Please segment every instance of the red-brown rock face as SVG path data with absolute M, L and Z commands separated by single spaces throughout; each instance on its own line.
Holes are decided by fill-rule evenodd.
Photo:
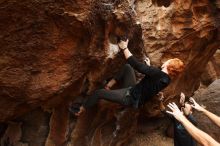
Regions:
M 220 49 L 218 49 L 214 55 L 210 60 L 206 68 L 206 71 L 202 74 L 201 78 L 202 80 L 202 84 L 207 86 L 208 85 L 217 79 L 220 78 Z
M 136 6 L 136 11 L 138 16 L 138 20 L 142 26 L 143 34 L 143 38 L 146 52 L 149 56 L 154 64 L 159 65 L 164 61 L 170 58 L 176 57 L 182 59 L 185 63 L 186 67 L 184 73 L 168 87 L 165 91 L 166 96 L 168 101 L 174 97 L 182 91 L 188 95 L 192 95 L 192 94 L 200 85 L 200 76 L 205 70 L 207 63 L 207 61 L 211 59 L 216 50 L 219 48 L 219 43 L 215 40 L 219 40 L 219 15 L 217 5 L 214 5 L 208 1 L 193 1 L 189 0 L 185 1 L 170 1 L 169 6 L 167 1 L 149 1 L 137 1 Z M 156 105 L 149 109 L 147 109 L 147 113 L 149 113 L 153 115 L 157 114 L 154 109 L 158 107 Z M 149 103 L 148 107 L 153 104 Z M 216 10 L 215 14 L 212 12 Z M 152 113 L 153 110 L 156 113 Z
M 139 115 L 146 117 L 159 116 L 157 101 L 153 100 L 147 104 L 145 110 L 139 111 L 132 109 L 121 110 L 117 105 L 104 102 L 97 108 L 80 117 L 76 123 L 67 110 L 68 104 L 71 100 L 75 100 L 88 87 L 88 94 L 98 88 L 102 80 L 113 75 L 125 61 L 115 44 L 118 36 L 126 35 L 130 38 L 129 48 L 140 60 L 144 52 L 150 57 L 153 65 L 158 66 L 168 58 L 177 57 L 185 61 L 186 67 L 184 73 L 167 88 L 165 92 L 167 102 L 182 91 L 190 95 L 200 86 L 200 75 L 204 72 L 208 61 L 213 62 L 213 55 L 219 47 L 219 6 L 220 1 L 194 1 L 190 0 L 182 1 L 178 0 L 174 1 L 148 0 L 137 1 L 115 0 L 69 0 L 65 1 L 43 0 L 27 0 L 22 1 L 10 0 L 0 2 L 0 107 L 0 122 L 6 122 L 6 126 L 2 124 L 0 128 L 1 144 L 28 144 L 32 146 L 47 145 L 91 145 L 95 146 L 102 145 L 122 145 L 128 143 L 135 133 Z M 11 132 L 15 129 L 15 133 Z
M 127 14 L 128 20 L 123 20 L 125 16 L 118 18 L 116 16 L 117 12 L 113 13 L 110 4 L 100 1 L 95 2 L 91 1 L 83 2 L 78 1 L 72 2 L 36 1 L 24 1 L 22 2 L 10 1 L 0 3 L 1 7 L 0 12 L 1 16 L 0 21 L 1 38 L 0 42 L 1 46 L 1 62 L 0 83 L 1 89 L 0 94 L 2 98 L 1 103 L 1 121 L 12 118 L 25 112 L 40 106 L 52 107 L 65 100 L 66 96 L 73 96 L 78 94 L 82 86 L 82 82 L 87 76 L 91 76 L 95 81 L 97 77 L 102 78 L 108 58 L 113 57 L 112 52 L 109 47 L 109 35 L 119 35 L 124 33 L 123 27 L 128 25 L 130 29 L 132 25 L 132 20 L 131 15 Z M 129 19 L 130 24 L 127 24 Z

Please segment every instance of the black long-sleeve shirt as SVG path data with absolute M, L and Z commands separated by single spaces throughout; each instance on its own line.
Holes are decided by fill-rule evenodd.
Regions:
M 174 146 L 196 146 L 197 144 L 195 140 L 193 138 L 184 127 L 181 123 L 172 116 L 165 111 L 165 109 L 162 111 L 161 112 L 165 115 L 170 119 L 171 119 L 173 123 L 174 137 L 173 136 L 174 142 Z M 185 115 L 188 120 L 195 126 L 197 126 L 197 123 L 195 119 L 192 114 L 188 115 Z
M 142 105 L 149 99 L 154 96 L 163 89 L 168 86 L 171 80 L 169 76 L 164 72 L 163 72 L 159 69 L 139 62 L 134 56 L 130 56 L 127 60 L 127 61 L 134 69 L 143 74 L 145 74 L 145 77 L 138 83 L 133 87 L 130 89 L 130 93 L 133 98 L 134 102 L 134 104 L 133 106 L 137 108 Z
M 196 146 L 196 142 L 192 137 L 187 131 L 182 124 L 175 119 L 173 119 L 174 121 L 174 146 Z M 194 125 L 196 126 L 196 124 L 197 126 L 196 121 L 192 115 L 187 115 L 189 116 L 186 116 L 189 121 Z

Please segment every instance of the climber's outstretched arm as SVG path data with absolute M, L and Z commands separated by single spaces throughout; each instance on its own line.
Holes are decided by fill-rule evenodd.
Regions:
M 148 65 L 140 62 L 135 58 L 129 50 L 127 46 L 128 46 L 128 40 L 124 41 L 121 40 L 118 45 L 120 46 L 118 47 L 122 50 L 127 61 L 132 67 L 140 73 L 148 75 L 153 76 L 161 72 L 159 69 Z
M 181 122 L 190 135 L 201 144 L 204 146 L 220 146 L 220 144 L 216 141 L 210 136 L 201 130 L 196 127 L 189 121 L 187 119 L 179 109 L 175 103 L 169 103 L 168 107 L 170 108 L 172 112 L 168 111 L 167 112 L 167 113 L 172 115 L 180 122 Z

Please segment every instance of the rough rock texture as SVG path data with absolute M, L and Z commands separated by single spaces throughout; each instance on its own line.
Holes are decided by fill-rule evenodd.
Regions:
M 105 66 L 109 57 L 109 44 L 108 39 L 110 34 L 123 33 L 123 30 L 119 30 L 125 25 L 122 21 L 128 21 L 121 18 L 117 22 L 116 12 L 113 14 L 112 6 L 107 3 L 100 1 L 87 1 L 83 2 L 79 1 L 68 1 L 64 2 L 46 1 L 22 1 L 22 3 L 17 1 L 2 1 L 0 5 L 1 23 L 0 22 L 1 38 L 1 61 L 0 84 L 1 90 L 0 94 L 2 98 L 1 102 L 2 108 L 0 121 L 2 121 L 13 118 L 39 106 L 49 107 L 53 107 L 57 104 L 64 101 L 67 96 L 73 96 L 79 94 L 84 79 L 88 76 L 89 80 L 96 80 L 97 76 L 102 78 Z M 132 20 L 127 26 L 132 25 Z M 141 34 L 138 35 L 140 39 Z
M 206 71 L 202 74 L 201 79 L 203 85 L 207 86 L 217 79 L 219 79 L 220 77 L 220 49 L 218 49 L 214 55 L 210 60 L 207 66 L 206 67 Z
M 199 88 L 201 79 L 200 76 L 205 70 L 208 60 L 213 60 L 212 56 L 213 56 L 216 51 L 219 47 L 218 39 L 219 41 L 219 8 L 218 1 L 212 3 L 209 1 L 204 0 L 202 1 L 193 1 L 189 0 L 183 1 L 152 1 L 145 0 L 141 1 L 136 1 L 136 9 L 138 20 L 142 26 L 144 43 L 146 52 L 154 64 L 159 66 L 163 62 L 170 58 L 177 57 L 183 60 L 186 64 L 186 68 L 183 74 L 176 80 L 165 90 L 165 94 L 167 98 L 167 102 L 173 99 L 178 94 L 182 91 L 188 95 L 192 95 L 195 90 Z M 154 116 L 157 115 L 157 109 L 158 105 L 151 102 L 150 101 L 147 109 L 146 115 L 150 115 Z M 152 108 L 148 108 L 153 104 Z M 203 80 L 208 80 L 207 78 Z
M 26 0 L 22 1 L 12 0 L 0 0 L 0 98 L 0 121 L 3 122 L 0 127 L 1 145 L 49 145 L 91 145 L 96 146 L 107 145 L 127 145 L 135 133 L 140 117 L 155 117 L 159 115 L 158 104 L 156 98 L 147 104 L 145 108 L 138 112 L 133 109 L 124 109 L 117 105 L 108 102 L 104 102 L 75 121 L 67 108 L 70 101 L 82 96 L 85 91 L 89 94 L 100 86 L 102 80 L 113 75 L 125 61 L 115 45 L 118 36 L 122 37 L 126 35 L 130 38 L 129 49 L 141 60 L 145 53 L 149 56 L 154 66 L 159 66 L 168 58 L 177 57 L 184 60 L 186 67 L 184 73 L 165 90 L 166 101 L 177 100 L 176 96 L 181 90 L 190 96 L 200 85 L 201 75 L 205 71 L 209 60 L 214 67 L 218 78 L 219 57 L 215 53 L 219 46 L 220 39 L 219 34 L 220 16 L 219 12 L 220 2 L 204 0 L 197 1 L 187 0 L 183 1 L 177 0 L 144 0 L 140 1 L 128 0 L 67 0 L 63 1 L 45 0 Z M 209 75 L 203 78 L 203 84 L 214 81 L 213 77 L 208 80 Z

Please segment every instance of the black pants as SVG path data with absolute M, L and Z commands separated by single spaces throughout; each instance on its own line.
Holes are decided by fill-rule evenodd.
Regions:
M 125 64 L 121 70 L 119 72 L 114 78 L 117 82 L 121 82 L 122 88 L 123 89 L 111 90 L 101 89 L 97 90 L 90 96 L 88 98 L 83 105 L 86 108 L 90 108 L 97 104 L 97 103 L 99 100 L 100 99 L 104 99 L 113 102 L 118 103 L 123 105 L 128 106 L 132 105 L 132 101 L 131 97 L 127 96 L 126 97 L 126 92 L 128 91 L 130 86 L 134 86 L 136 83 L 136 79 L 135 74 L 133 69 L 129 64 Z

